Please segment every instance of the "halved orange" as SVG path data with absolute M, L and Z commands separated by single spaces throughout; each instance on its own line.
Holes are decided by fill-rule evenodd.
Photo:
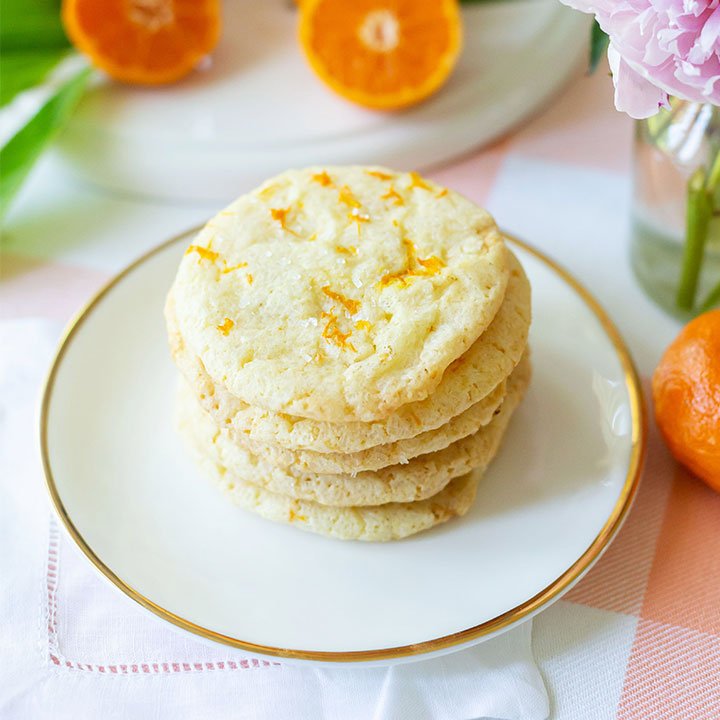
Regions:
M 189 73 L 216 45 L 220 34 L 220 0 L 62 0 L 62 18 L 65 29 L 71 41 L 96 66 L 115 79 L 130 83 L 154 85 L 172 82 Z
M 313 70 L 329 87 L 348 100 L 369 108 L 390 110 L 405 107 L 420 102 L 442 86 L 455 66 L 462 44 L 462 26 L 457 0 L 304 0 L 300 5 L 300 20 L 299 35 L 302 48 Z

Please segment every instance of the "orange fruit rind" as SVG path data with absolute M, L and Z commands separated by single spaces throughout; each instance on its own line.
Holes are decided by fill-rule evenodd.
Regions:
M 720 310 L 714 310 L 699 316 L 689 323 L 667 349 L 653 375 L 652 386 L 656 420 L 661 433 L 674 457 L 698 477 L 716 490 L 720 492 Z
M 62 0 L 62 21 L 68 37 L 78 50 L 88 57 L 91 63 L 114 79 L 126 83 L 145 85 L 158 85 L 174 82 L 191 72 L 216 45 L 220 34 L 220 0 Z
M 328 86 L 345 99 L 367 108 L 381 110 L 396 110 L 416 104 L 437 91 L 447 80 L 456 64 L 462 45 L 462 24 L 457 0 L 352 0 L 304 0 L 300 6 L 299 35 L 301 46 L 313 71 Z

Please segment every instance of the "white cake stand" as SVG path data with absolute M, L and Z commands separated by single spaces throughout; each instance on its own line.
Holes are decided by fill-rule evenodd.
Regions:
M 445 161 L 493 139 L 533 113 L 551 97 L 575 71 L 586 46 L 587 18 L 561 6 L 557 0 L 519 0 L 464 7 L 465 45 L 459 65 L 447 86 L 428 102 L 399 114 L 365 111 L 337 97 L 317 80 L 305 63 L 296 40 L 297 11 L 283 0 L 237 0 L 225 3 L 223 39 L 207 67 L 179 83 L 158 90 L 129 87 L 102 80 L 86 95 L 60 143 L 70 163 L 86 178 L 113 190 L 169 199 L 227 201 L 267 177 L 288 167 L 315 164 L 374 163 L 404 168 L 423 168 Z

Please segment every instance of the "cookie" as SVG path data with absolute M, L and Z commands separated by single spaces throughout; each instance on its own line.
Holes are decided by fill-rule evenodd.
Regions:
M 249 440 L 240 444 L 274 465 L 291 466 L 316 473 L 353 474 L 363 471 L 372 471 L 395 464 L 402 464 L 419 455 L 441 450 L 457 440 L 472 434 L 492 421 L 506 394 L 506 381 L 503 381 L 487 396 L 440 427 L 403 440 L 376 446 L 353 453 L 321 453 L 309 450 L 290 450 L 274 444 L 257 442 Z
M 336 167 L 287 171 L 237 200 L 204 227 L 183 257 L 172 289 L 178 329 L 191 354 L 199 358 L 212 382 L 222 385 L 233 398 L 265 411 L 333 423 L 382 421 L 406 404 L 424 401 L 438 386 L 448 365 L 465 353 L 492 322 L 504 298 L 508 277 L 508 251 L 491 215 L 468 200 L 412 173 L 397 173 L 380 168 Z
M 290 524 L 298 528 L 337 539 L 381 542 L 401 539 L 431 528 L 456 516 L 463 516 L 473 504 L 480 474 L 472 473 L 455 480 L 435 496 L 419 502 L 403 503 L 391 503 L 378 506 L 352 507 L 335 507 L 304 500 L 299 500 L 276 493 L 249 482 L 229 479 L 223 469 L 207 458 L 202 458 L 198 461 L 205 472 L 235 504 L 268 520 Z
M 438 428 L 484 398 L 511 373 L 525 351 L 531 312 L 530 285 L 520 264 L 511 253 L 509 259 L 510 276 L 504 300 L 493 322 L 468 351 L 449 366 L 435 392 L 427 399 L 402 406 L 383 421 L 335 423 L 316 421 L 264 410 L 246 403 L 234 396 L 219 382 L 213 382 L 202 362 L 187 345 L 177 327 L 173 293 L 169 295 L 166 310 L 169 339 L 174 360 L 203 406 L 214 418 L 217 424 L 226 428 L 237 443 L 248 440 L 275 444 L 292 450 L 308 450 L 324 453 L 355 453 L 374 446 L 392 443 Z
M 525 360 L 509 378 L 506 396 L 495 417 L 487 426 L 441 450 L 417 456 L 405 464 L 392 465 L 373 472 L 365 471 L 353 475 L 313 473 L 291 465 L 279 466 L 234 443 L 226 431 L 217 427 L 210 416 L 198 405 L 186 384 L 180 384 L 178 411 L 180 429 L 198 455 L 210 461 L 226 482 L 243 488 L 249 482 L 275 494 L 337 507 L 371 506 L 389 503 L 422 501 L 439 493 L 452 479 L 463 475 L 478 467 L 485 468 L 495 455 L 513 413 L 525 391 L 530 379 L 530 360 Z

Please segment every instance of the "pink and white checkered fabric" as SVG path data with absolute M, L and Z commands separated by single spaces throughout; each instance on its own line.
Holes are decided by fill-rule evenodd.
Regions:
M 617 539 L 597 565 L 568 595 L 534 620 L 533 649 L 551 696 L 551 717 L 572 720 L 618 719 L 627 720 L 714 720 L 720 717 L 720 497 L 675 465 L 652 426 L 648 459 L 637 501 Z M 579 78 L 552 107 L 514 134 L 479 153 L 432 173 L 434 177 L 489 207 L 504 226 L 558 258 L 590 288 L 617 321 L 646 379 L 679 327 L 642 296 L 630 273 L 628 256 L 631 143 L 631 122 L 612 111 L 611 84 L 601 73 L 592 79 Z M 10 219 L 0 271 L 0 318 L 38 317 L 65 321 L 87 295 L 111 273 L 158 240 L 201 221 L 212 209 L 200 207 L 171 208 L 140 203 L 59 181 L 62 172 L 51 159 L 36 173 Z M 92 647 L 93 609 L 93 588 L 72 575 L 87 571 L 81 563 L 66 562 L 58 578 L 55 555 L 66 550 L 54 528 L 45 547 L 45 597 L 51 662 L 91 674 L 222 672 L 262 666 L 220 657 L 217 651 L 191 652 L 169 664 L 162 656 L 118 665 L 106 660 L 118 655 L 105 645 L 97 653 L 73 654 L 72 649 Z M 131 611 L 116 618 L 133 632 L 142 627 L 145 646 L 166 629 Z M 36 535 L 47 540 L 47 528 L 39 525 Z M 12 596 L 22 599 L 26 588 L 18 588 Z M 71 596 L 81 586 L 86 596 Z

